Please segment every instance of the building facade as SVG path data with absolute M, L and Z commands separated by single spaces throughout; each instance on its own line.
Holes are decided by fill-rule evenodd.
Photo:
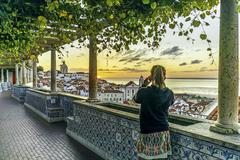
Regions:
M 97 99 L 104 102 L 112 102 L 119 103 L 123 103 L 124 99 L 124 93 L 122 91 L 116 90 L 104 90 L 106 91 L 101 91 L 97 93 Z

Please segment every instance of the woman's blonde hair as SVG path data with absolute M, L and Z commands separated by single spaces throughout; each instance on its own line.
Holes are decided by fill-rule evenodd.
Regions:
M 158 87 L 165 87 L 165 82 L 164 82 L 166 78 L 166 70 L 163 66 L 159 65 L 154 65 L 151 70 L 151 75 L 153 83 L 153 85 L 157 86 Z

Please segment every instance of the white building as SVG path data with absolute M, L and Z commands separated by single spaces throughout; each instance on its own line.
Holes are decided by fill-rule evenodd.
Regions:
M 71 75 L 77 79 L 84 80 L 84 81 L 88 81 L 89 79 L 89 74 L 84 72 L 78 72 L 74 73 Z
M 131 81 L 126 84 L 127 85 L 121 86 L 123 87 L 119 89 L 123 92 L 124 92 L 124 102 L 125 100 L 127 101 L 132 100 L 134 95 L 136 94 L 139 88 L 139 84 L 138 86 L 135 82 Z
M 98 99 L 104 102 L 112 102 L 119 103 L 123 103 L 124 99 L 124 93 L 122 91 L 116 90 L 106 90 L 104 91 L 98 92 L 97 95 L 97 99 Z

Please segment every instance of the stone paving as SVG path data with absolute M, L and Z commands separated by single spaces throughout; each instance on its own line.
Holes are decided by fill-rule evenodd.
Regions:
M 35 115 L 35 114 L 28 110 L 24 108 L 24 106 L 20 104 L 12 98 L 10 97 L 10 93 L 0 93 L 0 160 L 103 160 L 92 152 L 76 142 L 65 134 L 66 124 L 64 123 L 59 123 L 49 124 Z

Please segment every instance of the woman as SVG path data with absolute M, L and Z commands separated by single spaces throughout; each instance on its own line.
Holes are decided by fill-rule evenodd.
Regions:
M 171 155 L 171 149 L 169 129 L 168 120 L 168 110 L 169 106 L 173 104 L 174 100 L 174 94 L 170 89 L 166 87 L 165 82 L 166 76 L 166 72 L 165 68 L 159 65 L 154 65 L 151 70 L 151 74 L 144 82 L 143 86 L 137 93 L 134 97 L 134 101 L 141 104 L 140 117 L 140 134 L 139 139 L 137 143 L 137 147 L 138 155 L 140 159 L 155 159 L 164 159 L 168 158 L 168 155 Z M 147 86 L 150 82 L 152 85 L 148 87 Z

